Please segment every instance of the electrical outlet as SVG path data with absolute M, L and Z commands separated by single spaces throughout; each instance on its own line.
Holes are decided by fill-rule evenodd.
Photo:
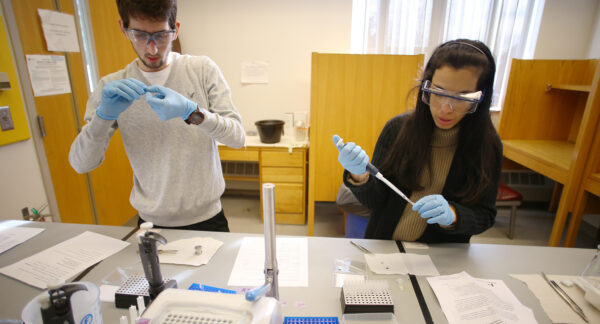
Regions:
M 8 106 L 2 106 L 4 107 L 0 107 L 0 124 L 2 131 L 6 131 L 14 129 L 14 126 L 10 111 Z

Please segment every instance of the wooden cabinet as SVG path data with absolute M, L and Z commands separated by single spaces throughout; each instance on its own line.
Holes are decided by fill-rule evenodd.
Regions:
M 308 198 L 308 235 L 314 234 L 315 201 L 334 202 L 342 180 L 343 169 L 338 161 L 338 153 L 332 141 L 332 136 L 337 133 L 347 142 L 356 142 L 371 156 L 378 138 L 386 122 L 393 117 L 414 108 L 417 91 L 412 91 L 417 84 L 423 65 L 424 55 L 392 55 L 330 54 L 312 53 L 310 128 L 310 145 L 311 151 L 309 163 Z
M 304 224 L 306 220 L 306 175 L 307 147 L 302 147 L 290 149 L 286 147 L 262 146 L 249 146 L 237 150 L 220 145 L 219 149 L 221 161 L 254 162 L 258 164 L 258 177 L 245 173 L 233 174 L 225 172 L 224 176 L 226 180 L 257 181 L 261 184 L 261 216 L 262 214 L 262 183 L 275 183 L 275 213 L 276 223 L 285 224 Z
M 600 103 L 597 97 L 597 90 L 600 73 L 600 67 L 597 60 L 523 60 L 513 59 L 505 100 L 501 114 L 498 132 L 503 142 L 505 157 L 563 184 L 563 188 L 549 242 L 549 246 L 559 246 L 562 237 L 567 216 L 574 208 L 575 200 L 589 153 L 600 109 Z

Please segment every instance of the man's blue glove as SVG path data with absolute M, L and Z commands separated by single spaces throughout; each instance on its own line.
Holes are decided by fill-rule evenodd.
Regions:
M 186 120 L 192 112 L 194 112 L 197 107 L 196 103 L 188 99 L 174 90 L 161 86 L 155 85 L 147 88 L 146 92 L 146 101 L 157 114 L 160 119 L 166 121 L 178 117 Z
M 453 212 L 450 207 L 448 202 L 443 196 L 438 194 L 426 196 L 418 200 L 412 207 L 413 211 L 418 211 L 423 219 L 427 219 L 427 223 L 432 224 L 437 223 L 441 225 L 447 226 L 451 225 L 454 221 L 455 217 Z
M 339 152 L 338 160 L 345 169 L 354 174 L 360 175 L 365 173 L 367 165 L 369 162 L 369 158 L 365 151 L 359 146 L 352 142 L 347 143 L 343 145 L 341 143 L 338 147 L 338 142 L 340 141 L 340 137 L 334 134 L 333 139 L 334 144 Z
M 146 85 L 140 81 L 132 78 L 131 78 L 108 82 L 103 88 L 101 94 L 100 104 L 96 112 L 99 117 L 106 120 L 116 120 L 122 112 L 126 110 L 135 100 L 139 99 L 146 91 Z

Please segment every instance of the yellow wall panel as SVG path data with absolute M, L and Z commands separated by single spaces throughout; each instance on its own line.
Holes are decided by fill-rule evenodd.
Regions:
M 30 138 L 28 126 L 18 81 L 13 58 L 9 45 L 7 32 L 4 26 L 4 22 L 0 15 L 0 72 L 4 72 L 8 74 L 11 88 L 8 90 L 0 90 L 0 107 L 8 106 L 12 119 L 14 125 L 14 129 L 3 131 L 0 128 L 0 145 L 2 145 L 25 140 Z

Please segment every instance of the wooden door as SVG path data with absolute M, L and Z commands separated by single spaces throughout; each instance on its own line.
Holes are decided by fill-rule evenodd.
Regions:
M 49 52 L 45 42 L 37 9 L 59 10 L 73 14 L 72 1 L 63 0 L 58 3 L 62 8 L 55 8 L 53 0 L 30 0 L 26 1 L 12 0 L 12 6 L 24 55 L 31 54 L 54 55 L 66 55 L 70 73 L 72 93 L 48 96 L 34 97 L 37 115 L 43 117 L 46 133 L 43 138 L 44 148 L 48 163 L 61 221 L 77 223 L 94 223 L 94 217 L 88 187 L 88 183 L 85 175 L 77 174 L 71 167 L 68 161 L 68 157 L 70 146 L 77 134 L 76 106 L 87 101 L 87 96 L 80 53 L 65 54 L 61 52 Z M 37 127 L 36 122 L 32 121 L 32 127 Z
M 13 0 L 12 5 L 18 27 L 24 54 L 37 54 L 66 55 L 68 62 L 69 73 L 73 93 L 69 94 L 34 98 L 38 115 L 43 116 L 47 134 L 44 138 L 44 145 L 62 222 L 93 223 L 104 225 L 121 225 L 137 214 L 128 201 L 133 182 L 133 174 L 118 131 L 113 136 L 102 165 L 90 173 L 88 177 L 75 173 L 68 162 L 68 155 L 71 144 L 81 128 L 88 98 L 81 53 L 47 52 L 37 8 L 46 9 L 73 14 L 73 6 L 71 0 L 51 0 L 32 0 L 25 1 Z M 129 42 L 122 34 L 118 26 L 118 12 L 114 1 L 90 1 L 89 6 L 92 21 L 99 75 L 103 76 L 121 69 L 136 57 Z

